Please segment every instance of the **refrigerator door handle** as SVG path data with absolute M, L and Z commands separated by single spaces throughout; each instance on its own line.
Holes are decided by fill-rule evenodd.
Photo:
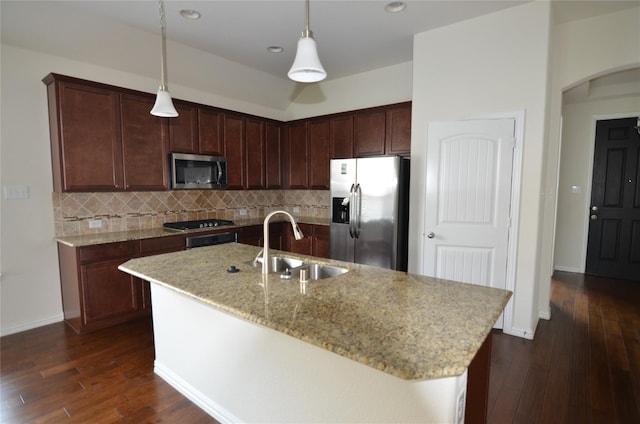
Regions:
M 351 238 L 355 238 L 355 210 L 356 206 L 355 201 L 355 184 L 352 184 L 349 193 L 349 233 Z
M 362 201 L 361 203 L 362 196 L 362 192 L 359 182 L 356 186 L 354 191 L 356 200 L 356 211 L 355 213 L 356 217 L 354 225 L 354 230 L 355 238 L 359 238 L 360 234 L 361 224 L 361 209 Z

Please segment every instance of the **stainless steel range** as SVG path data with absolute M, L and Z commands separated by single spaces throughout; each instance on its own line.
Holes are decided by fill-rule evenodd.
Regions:
M 234 230 L 221 233 L 188 236 L 185 240 L 186 249 L 236 242 L 238 241 L 238 232 Z M 209 220 L 200 220 L 164 223 L 163 226 L 166 229 L 176 231 L 185 231 L 197 229 L 212 229 L 227 226 L 236 225 L 233 221 L 227 220 L 211 219 Z
M 206 220 L 199 220 L 176 222 L 169 222 L 162 224 L 165 229 L 177 231 L 184 231 L 196 229 L 214 228 L 222 226 L 231 226 L 236 224 L 230 220 L 212 219 Z

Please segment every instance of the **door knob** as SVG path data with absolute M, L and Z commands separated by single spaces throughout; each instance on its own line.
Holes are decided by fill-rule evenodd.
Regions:
M 596 211 L 598 211 L 598 207 L 597 206 L 593 206 L 592 205 L 591 210 L 595 212 Z
M 598 216 L 596 214 L 592 214 L 590 217 L 591 220 L 597 220 Z
M 431 239 L 435 237 L 435 234 L 433 232 L 429 232 L 427 235 L 427 237 Z

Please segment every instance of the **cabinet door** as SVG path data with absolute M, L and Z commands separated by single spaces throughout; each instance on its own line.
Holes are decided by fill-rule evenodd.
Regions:
M 348 115 L 331 118 L 329 122 L 330 130 L 330 159 L 338 158 L 343 159 L 353 158 L 354 134 L 353 115 Z
M 154 103 L 154 96 L 140 96 L 128 94 L 121 94 L 121 103 L 122 142 L 123 148 L 125 189 L 130 191 L 151 190 L 167 190 L 168 186 L 167 170 L 168 166 L 167 144 L 162 122 L 162 118 L 154 116 L 149 113 Z
M 287 250 L 294 253 L 309 255 L 313 255 L 313 226 L 309 224 L 298 224 L 302 232 L 304 237 L 300 240 L 296 240 L 293 234 L 293 232 L 290 226 L 287 226 L 285 231 L 286 235 L 287 245 Z
M 124 321 L 128 315 L 134 314 L 139 310 L 138 288 L 139 280 L 132 276 L 117 269 L 120 264 L 126 262 L 127 258 L 81 265 L 83 308 L 83 324 L 88 325 L 101 321 Z
M 308 126 L 309 134 L 309 150 L 311 159 L 309 162 L 309 189 L 329 189 L 329 123 L 326 119 L 319 121 L 311 121 Z
M 169 136 L 169 152 L 194 153 L 198 153 L 198 133 L 197 108 L 191 104 L 174 100 L 174 105 L 180 116 L 173 118 L 166 118 Z
M 224 114 L 224 121 L 223 137 L 224 141 L 224 150 L 227 161 L 228 183 L 228 189 L 243 189 L 245 186 L 244 160 L 245 154 L 244 121 L 243 117 Z
M 323 225 L 314 225 L 313 244 L 313 255 L 319 257 L 326 258 L 330 258 L 329 247 L 330 245 L 329 240 L 330 234 L 330 230 L 329 226 Z
M 287 126 L 287 159 L 286 163 L 287 177 L 287 188 L 292 189 L 307 189 L 309 185 L 308 182 L 308 154 L 307 131 L 307 122 L 291 124 Z
M 356 157 L 360 157 L 381 155 L 385 155 L 385 111 L 380 109 L 370 110 L 357 112 L 354 117 L 354 140 Z
M 246 145 L 246 183 L 245 188 L 250 189 L 265 189 L 265 125 L 264 121 L 253 119 L 246 119 L 245 123 Z
M 58 83 L 50 82 L 48 86 L 48 94 L 53 162 L 54 191 L 83 192 L 123 190 L 122 151 L 120 134 L 119 97 L 117 93 L 106 89 L 63 81 Z
M 392 107 L 386 111 L 386 155 L 409 155 L 411 150 L 411 112 L 412 114 L 411 102 L 396 107 Z
M 282 159 L 281 126 L 273 123 L 266 123 L 265 163 L 266 189 L 282 189 Z
M 199 153 L 204 154 L 218 156 L 224 156 L 223 130 L 223 113 L 213 108 L 198 107 L 198 127 Z

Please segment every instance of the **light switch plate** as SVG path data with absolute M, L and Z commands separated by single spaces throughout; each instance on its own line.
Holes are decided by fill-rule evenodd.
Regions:
M 29 187 L 26 185 L 5 185 L 4 188 L 4 198 L 8 200 L 21 199 L 29 199 Z

